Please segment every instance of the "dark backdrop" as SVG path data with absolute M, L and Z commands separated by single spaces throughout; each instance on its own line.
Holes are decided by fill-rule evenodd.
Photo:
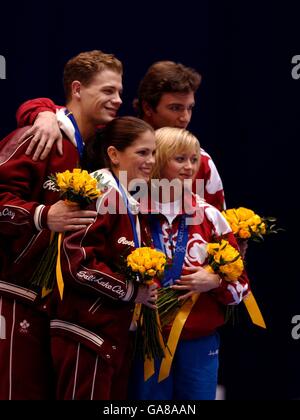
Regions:
M 181 2 L 166 1 L 130 2 L 83 2 L 79 7 L 65 1 L 25 2 L 19 5 L 6 2 L 6 11 L 0 10 L 0 54 L 6 58 L 6 80 L 0 80 L 1 109 L 0 132 L 1 138 L 15 127 L 15 110 L 23 100 L 41 96 L 49 97 L 63 105 L 62 72 L 64 62 L 81 51 L 95 49 L 113 53 L 124 62 L 124 103 L 120 115 L 132 114 L 131 102 L 135 95 L 138 81 L 152 62 L 162 59 L 175 60 L 196 68 L 204 77 L 197 98 L 197 105 L 190 128 L 199 138 L 202 145 L 213 157 L 223 179 L 228 207 L 243 205 L 252 208 L 262 215 L 273 215 L 278 217 L 280 225 L 286 229 L 285 233 L 267 239 L 264 244 L 251 244 L 247 257 L 248 271 L 252 281 L 252 286 L 268 326 L 267 332 L 252 326 L 242 305 L 239 309 L 239 321 L 234 327 L 227 325 L 221 332 L 223 343 L 221 355 L 220 381 L 226 386 L 228 399 L 294 399 L 300 396 L 298 352 L 300 343 L 291 337 L 291 317 L 300 313 L 297 239 L 299 206 L 296 202 L 297 192 L 298 167 L 297 142 L 299 130 L 299 114 L 300 81 L 292 79 L 292 56 L 300 53 L 300 40 L 297 31 L 297 7 L 287 0 L 282 6 L 274 6 L 273 2 L 186 0 Z

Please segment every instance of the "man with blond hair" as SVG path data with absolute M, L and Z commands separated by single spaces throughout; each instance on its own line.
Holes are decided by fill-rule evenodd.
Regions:
M 56 111 L 57 122 L 63 125 L 65 130 L 59 146 L 54 145 L 44 160 L 34 161 L 25 153 L 31 138 L 22 134 L 33 129 L 28 127 L 17 129 L 0 142 L 0 240 L 1 244 L 0 263 L 0 400 L 31 399 L 48 399 L 54 396 L 49 339 L 49 322 L 40 300 L 41 291 L 31 284 L 31 278 L 37 265 L 49 243 L 51 232 L 60 232 L 78 230 L 93 222 L 96 212 L 68 206 L 58 198 L 58 194 L 48 177 L 52 174 L 78 167 L 85 142 L 93 137 L 97 126 L 105 124 L 114 119 L 122 102 L 120 96 L 122 89 L 122 64 L 114 55 L 95 50 L 81 53 L 67 62 L 64 69 L 64 84 L 67 106 Z M 65 153 L 59 153 L 62 145 Z

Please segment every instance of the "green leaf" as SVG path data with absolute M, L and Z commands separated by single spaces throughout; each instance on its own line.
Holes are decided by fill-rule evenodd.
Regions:
M 266 217 L 262 218 L 264 221 L 271 222 L 272 223 L 273 221 L 273 223 L 277 222 L 277 218 L 273 217 Z

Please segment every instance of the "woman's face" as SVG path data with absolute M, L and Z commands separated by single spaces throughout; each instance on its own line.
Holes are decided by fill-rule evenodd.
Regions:
M 190 151 L 185 151 L 181 153 L 178 153 L 171 158 L 164 167 L 161 171 L 161 178 L 165 178 L 171 181 L 174 179 L 179 179 L 182 183 L 186 179 L 190 179 L 194 180 L 200 165 L 200 158 L 196 150 L 188 150 Z
M 155 146 L 156 148 L 155 136 L 153 132 L 149 130 L 139 135 L 133 143 L 123 151 L 116 151 L 116 157 L 118 162 L 117 167 L 118 171 L 127 171 L 127 179 L 128 183 L 135 179 L 142 179 L 149 182 L 150 177 L 155 161 Z

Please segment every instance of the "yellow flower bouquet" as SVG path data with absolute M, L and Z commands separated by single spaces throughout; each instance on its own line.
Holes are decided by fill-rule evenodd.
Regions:
M 244 265 L 243 260 L 238 250 L 233 247 L 227 240 L 222 239 L 218 242 L 208 243 L 206 247 L 207 255 L 207 264 L 204 268 L 209 272 L 219 274 L 221 278 L 228 282 L 235 281 L 240 277 L 244 269 Z M 181 306 L 183 306 L 186 301 L 177 301 L 181 293 L 169 287 L 159 289 L 159 295 L 157 303 L 161 324 L 162 326 L 166 326 L 173 320 Z
M 221 242 L 211 243 L 207 243 L 208 263 L 207 270 L 218 274 L 225 280 L 229 282 L 237 280 L 241 275 L 244 269 L 244 265 L 243 260 L 238 250 L 231 245 L 229 243 L 227 240 L 221 239 Z
M 160 290 L 157 306 L 162 327 L 166 326 L 170 326 L 170 330 L 166 346 L 168 350 L 166 357 L 162 360 L 159 372 L 158 382 L 160 382 L 169 376 L 170 371 L 173 359 L 182 330 L 191 311 L 198 298 L 201 293 L 197 292 L 193 293 L 190 297 L 180 301 L 177 300 L 182 293 L 169 287 Z M 208 243 L 206 248 L 207 254 L 207 264 L 204 268 L 210 272 L 219 274 L 223 279 L 230 282 L 238 279 L 242 273 L 244 268 L 243 261 L 240 254 L 235 248 L 231 246 L 227 240 L 222 239 L 218 242 Z
M 222 212 L 223 215 L 226 219 L 231 227 L 232 230 L 237 239 L 247 240 L 248 239 L 258 242 L 263 240 L 265 235 L 276 233 L 284 229 L 276 228 L 276 218 L 272 217 L 262 217 L 257 214 L 252 210 L 244 207 L 239 207 L 226 210 Z
M 87 171 L 76 168 L 71 172 L 68 170 L 62 173 L 58 173 L 49 176 L 60 196 L 68 205 L 79 204 L 81 208 L 91 203 L 94 199 L 98 198 L 106 187 L 105 183 L 101 183 L 102 175 L 97 172 L 95 172 L 92 177 Z M 49 246 L 45 251 L 35 270 L 31 279 L 31 284 L 42 290 L 42 295 L 45 295 L 54 288 L 56 274 L 55 267 L 60 266 L 59 255 L 60 245 L 62 238 L 62 233 L 52 232 Z M 60 288 L 60 293 L 62 298 L 63 283 L 61 277 Z M 98 188 L 99 185 L 101 189 Z
M 53 181 L 55 186 L 58 190 L 61 198 L 67 201 L 67 202 L 78 203 L 80 206 L 82 208 L 90 203 L 101 195 L 101 191 L 97 187 L 98 183 L 100 183 L 102 176 L 96 171 L 93 178 L 86 170 L 82 170 L 77 168 L 71 172 L 68 170 L 62 173 L 58 173 L 49 177 L 49 179 Z M 101 184 L 103 188 L 105 184 Z
M 136 304 L 133 321 L 137 323 L 136 340 L 136 351 L 141 349 L 144 360 L 164 357 L 164 344 L 161 333 L 157 310 L 154 310 L 144 305 Z M 131 252 L 127 257 L 127 261 L 126 273 L 128 278 L 139 283 L 149 285 L 163 277 L 166 261 L 166 257 L 164 253 L 155 249 L 148 247 L 140 247 Z
M 135 276 L 139 277 L 139 281 L 147 284 L 148 281 L 152 282 L 155 277 L 159 279 L 163 276 L 164 270 L 166 263 L 166 257 L 164 253 L 155 249 L 148 247 L 140 247 L 131 252 L 127 257 L 127 266 Z

